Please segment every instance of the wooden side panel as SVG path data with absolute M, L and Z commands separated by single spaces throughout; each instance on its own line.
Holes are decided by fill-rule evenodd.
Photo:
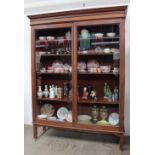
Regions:
M 35 55 L 35 30 L 32 26 L 31 31 L 31 69 L 32 83 L 32 104 L 33 118 L 33 123 L 35 122 L 36 118 L 36 107 L 37 109 L 36 104 L 36 71 L 35 62 L 36 62 L 35 58 L 36 60 Z

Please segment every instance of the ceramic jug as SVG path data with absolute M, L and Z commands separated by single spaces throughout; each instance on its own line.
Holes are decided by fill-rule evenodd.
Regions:
M 42 98 L 43 94 L 41 87 L 42 86 L 38 86 L 38 90 L 37 94 L 38 98 Z

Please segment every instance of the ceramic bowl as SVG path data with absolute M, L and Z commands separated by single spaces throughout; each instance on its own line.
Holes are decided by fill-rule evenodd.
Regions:
M 51 41 L 55 39 L 55 37 L 53 36 L 47 36 L 47 38 L 46 36 L 47 40 Z
M 112 70 L 113 74 L 118 74 L 119 72 L 119 70 Z
M 111 48 L 110 50 L 112 53 L 119 52 L 119 49 L 115 48 Z
M 91 120 L 93 118 L 89 115 L 78 115 L 78 121 L 81 123 L 91 123 Z
M 98 68 L 90 68 L 89 67 L 88 72 L 93 73 L 94 73 L 98 72 Z
M 65 72 L 65 69 L 60 67 L 61 68 L 57 67 L 59 68 L 55 68 L 54 71 L 57 73 L 59 73 L 62 72 L 60 73 Z
M 111 68 L 110 65 L 106 65 L 104 66 L 100 66 L 101 70 L 101 71 L 105 73 L 110 72 Z
M 40 36 L 39 39 L 41 41 L 46 40 L 46 37 L 44 36 Z
M 41 69 L 40 72 L 45 73 L 46 71 L 46 69 Z
M 108 37 L 115 37 L 116 35 L 116 33 L 110 32 L 106 34 Z
M 37 118 L 40 119 L 47 119 L 48 116 L 45 114 L 40 114 L 42 115 L 37 115 Z
M 43 51 L 39 52 L 39 55 L 43 55 L 47 53 L 45 52 L 41 52 Z
M 85 69 L 79 69 L 78 72 L 83 73 L 87 72 L 86 71 Z
M 99 46 L 98 45 L 95 49 L 95 52 L 98 53 L 102 53 L 103 51 L 101 47 Z
M 110 48 L 106 48 L 102 51 L 104 51 L 104 53 L 110 53 L 110 51 L 111 53 Z
M 98 39 L 102 39 L 104 34 L 102 33 L 95 33 L 95 37 Z
M 64 37 L 62 36 L 58 37 L 57 36 L 58 43 L 63 43 L 64 41 Z
M 53 70 L 53 67 L 48 67 L 48 70 Z

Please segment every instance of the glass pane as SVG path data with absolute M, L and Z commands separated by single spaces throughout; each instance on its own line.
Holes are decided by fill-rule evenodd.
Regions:
M 78 85 L 78 104 L 77 102 L 78 110 L 78 115 L 77 117 L 78 123 L 90 124 L 95 125 L 114 126 L 118 126 L 119 122 L 119 97 L 118 99 L 119 93 L 119 24 L 112 24 L 110 25 L 106 25 L 84 26 L 79 26 L 77 29 L 78 35 L 78 47 L 77 52 L 78 50 L 78 59 L 77 57 L 78 63 L 77 67 L 78 73 L 77 72 Z
M 72 58 L 72 43 L 71 28 L 56 28 L 54 29 L 46 29 L 36 30 L 35 35 L 35 40 L 36 62 L 36 68 L 37 86 L 36 90 L 37 92 L 36 97 L 37 95 L 37 108 L 38 106 L 37 114 L 37 118 L 40 119 L 44 119 L 48 121 L 53 121 L 66 122 L 71 123 L 72 121 L 71 113 L 72 107 L 72 83 L 71 85 L 72 77 L 71 75 L 72 71 Z

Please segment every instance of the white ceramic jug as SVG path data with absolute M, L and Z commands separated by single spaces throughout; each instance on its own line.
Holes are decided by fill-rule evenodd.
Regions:
M 38 86 L 38 90 L 37 94 L 38 98 L 42 98 L 43 94 L 41 87 L 42 86 Z

